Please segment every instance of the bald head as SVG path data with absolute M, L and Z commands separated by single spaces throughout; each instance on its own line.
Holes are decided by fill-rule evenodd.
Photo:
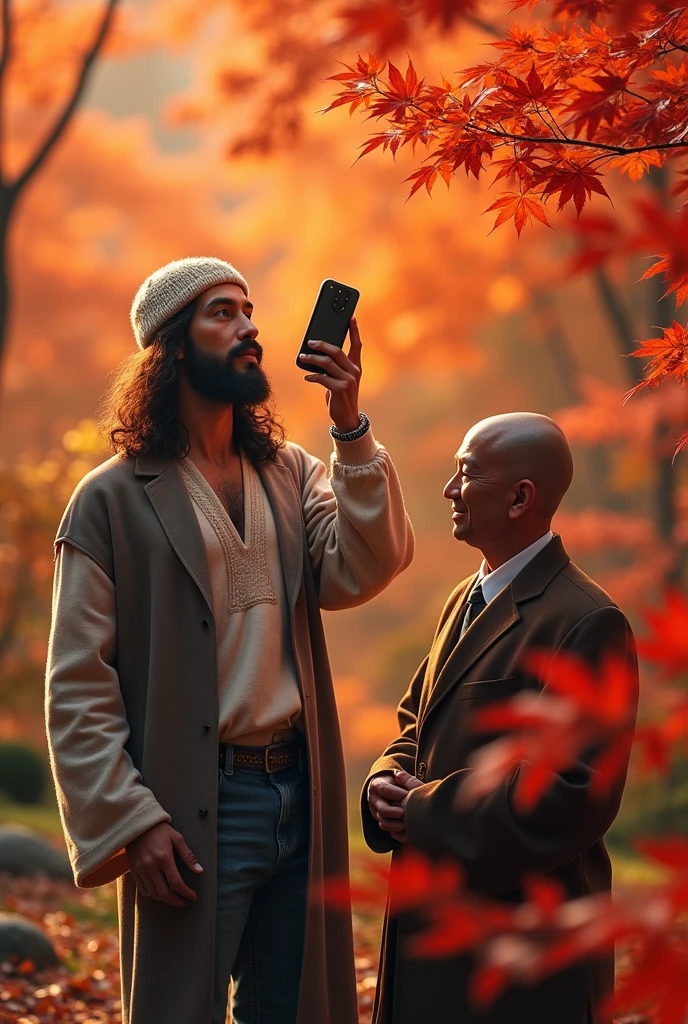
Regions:
M 538 509 L 545 517 L 552 518 L 573 480 L 573 458 L 566 438 L 560 427 L 549 417 L 537 413 L 520 412 L 498 415 L 482 420 L 469 430 L 464 441 L 480 461 L 488 460 L 503 473 L 505 480 L 514 484 L 523 479 L 530 479 L 535 486 L 535 502 Z
M 446 486 L 443 494 L 451 500 L 455 538 L 481 549 L 489 564 L 494 568 L 547 533 L 553 516 L 571 483 L 573 475 L 573 460 L 566 438 L 555 422 L 546 416 L 532 413 L 509 413 L 482 420 L 468 431 L 456 455 L 456 473 Z

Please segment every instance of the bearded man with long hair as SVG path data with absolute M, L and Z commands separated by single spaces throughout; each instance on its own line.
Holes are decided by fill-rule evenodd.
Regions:
M 118 879 L 123 1024 L 224 1024 L 230 980 L 235 1024 L 357 1024 L 351 915 L 316 898 L 324 878 L 348 872 L 345 770 L 320 610 L 353 607 L 377 595 L 412 560 L 413 536 L 394 467 L 358 407 L 362 347 L 357 323 L 351 319 L 349 354 L 314 338 L 305 380 L 325 387 L 334 445 L 329 475 L 323 463 L 286 439 L 274 413 L 247 282 L 232 265 L 207 256 L 176 261 L 151 274 L 135 296 L 130 317 L 139 349 L 120 367 L 104 403 L 103 424 L 115 455 L 81 481 L 68 505 L 57 536 L 53 616 L 47 671 L 47 726 L 53 774 L 76 884 L 88 888 Z

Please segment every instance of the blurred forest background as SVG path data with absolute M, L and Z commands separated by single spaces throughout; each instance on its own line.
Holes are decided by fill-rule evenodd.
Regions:
M 406 199 L 413 160 L 401 152 L 394 167 L 379 152 L 353 163 L 368 130 L 343 109 L 322 115 L 335 90 L 324 79 L 365 45 L 369 25 L 362 17 L 355 39 L 327 1 L 131 0 L 116 7 L 110 24 L 107 3 L 16 0 L 10 54 L 1 55 L 0 299 L 6 300 L 0 411 L 0 741 L 44 749 L 42 702 L 52 574 L 52 542 L 65 502 L 81 475 L 106 456 L 96 431 L 97 406 L 112 371 L 134 346 L 127 313 L 137 285 L 156 267 L 181 256 L 212 254 L 231 260 L 249 280 L 266 363 L 289 436 L 325 460 L 329 453 L 328 419 L 321 391 L 304 384 L 293 362 L 319 282 L 330 275 L 358 287 L 364 351 L 362 406 L 398 468 L 418 541 L 415 562 L 387 591 L 364 609 L 325 615 L 335 674 L 354 806 L 364 771 L 395 731 L 395 706 L 428 646 L 447 592 L 478 565 L 478 555 L 454 542 L 443 488 L 465 429 L 485 415 L 524 408 L 552 415 L 562 424 L 574 448 L 577 478 L 556 524 L 574 560 L 604 585 L 635 622 L 637 610 L 655 602 L 666 583 L 684 588 L 688 539 L 688 472 L 684 455 L 671 468 L 672 449 L 688 418 L 683 395 L 669 384 L 622 409 L 623 394 L 641 377 L 641 366 L 625 356 L 669 316 L 656 281 L 636 284 L 646 265 L 638 258 L 581 257 L 582 231 L 538 226 L 518 241 L 511 226 L 490 234 L 491 217 L 481 215 L 495 195 L 463 174 L 446 190 Z M 678 760 L 670 779 L 652 784 L 634 775 L 612 840 L 621 849 L 641 822 L 645 834 L 672 828 L 687 831 L 688 773 Z M 461 19 L 448 34 L 429 29 L 414 39 L 413 56 L 419 73 L 465 67 L 484 59 L 493 34 L 488 2 L 478 18 Z M 612 175 L 606 184 L 619 212 L 640 186 Z M 645 189 L 668 196 L 667 170 L 656 170 Z M 81 61 L 101 33 L 105 40 L 87 67 Z M 64 131 L 40 151 L 64 112 Z M 596 196 L 591 218 L 609 206 Z

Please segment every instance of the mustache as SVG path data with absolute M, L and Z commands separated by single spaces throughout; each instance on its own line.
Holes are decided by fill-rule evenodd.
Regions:
M 262 362 L 263 354 L 263 348 L 257 340 L 248 338 L 239 343 L 237 347 L 228 353 L 227 360 L 229 364 L 236 358 L 249 352 L 255 353 L 259 363 Z

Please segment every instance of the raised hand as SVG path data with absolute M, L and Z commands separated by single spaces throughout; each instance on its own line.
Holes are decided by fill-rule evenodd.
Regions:
M 359 426 L 359 410 L 358 403 L 360 379 L 362 374 L 361 363 L 362 344 L 356 318 L 352 316 L 350 324 L 350 344 L 348 354 L 338 347 L 319 340 L 309 340 L 308 344 L 313 350 L 312 354 L 303 354 L 299 358 L 306 368 L 309 363 L 319 365 L 329 376 L 322 373 L 312 373 L 305 376 L 306 381 L 319 384 L 326 389 L 326 399 L 332 420 L 337 430 L 342 433 L 350 432 Z

